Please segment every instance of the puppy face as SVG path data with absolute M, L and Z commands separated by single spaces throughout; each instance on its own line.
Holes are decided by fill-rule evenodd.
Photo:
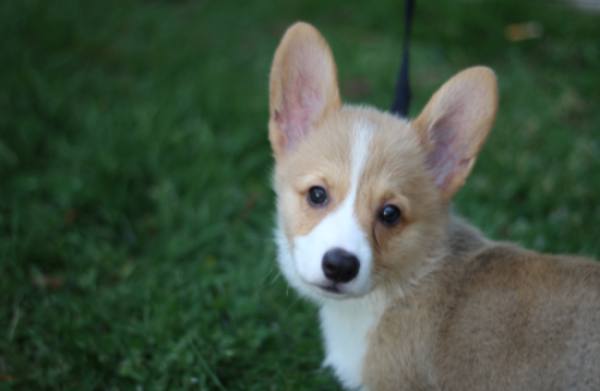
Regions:
M 391 285 L 401 287 L 422 274 L 436 256 L 436 244 L 444 237 L 448 200 L 465 179 L 491 122 L 481 120 L 482 113 L 487 117 L 495 112 L 495 90 L 486 92 L 493 77 L 489 70 L 478 69 L 442 87 L 414 124 L 373 109 L 340 105 L 335 66 L 327 44 L 312 26 L 298 23 L 287 31 L 276 53 L 272 68 L 269 134 L 276 161 L 274 184 L 277 195 L 279 264 L 289 282 L 302 293 L 318 300 L 363 296 L 377 287 Z M 476 104 L 474 114 L 465 90 L 474 88 L 476 97 L 484 99 L 483 105 Z M 465 126 L 470 119 L 476 125 Z M 449 94 L 460 99 L 448 99 Z

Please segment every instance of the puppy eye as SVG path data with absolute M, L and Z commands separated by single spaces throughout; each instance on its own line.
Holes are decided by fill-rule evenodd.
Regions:
M 387 226 L 392 226 L 396 224 L 400 220 L 401 216 L 401 212 L 399 208 L 392 204 L 388 204 L 383 206 L 380 210 L 378 214 L 378 218 L 380 222 Z
M 328 196 L 326 191 L 323 187 L 319 186 L 314 186 L 309 189 L 308 196 L 308 201 L 311 206 L 317 207 L 324 206 L 328 200 Z

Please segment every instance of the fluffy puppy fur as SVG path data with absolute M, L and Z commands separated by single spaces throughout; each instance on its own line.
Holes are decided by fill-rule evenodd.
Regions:
M 325 364 L 331 367 L 347 389 L 390 390 L 600 390 L 600 267 L 593 262 L 577 257 L 543 255 L 508 244 L 489 241 L 477 230 L 448 212 L 450 200 L 466 179 L 494 121 L 497 105 L 496 75 L 487 67 L 472 67 L 452 77 L 434 95 L 418 117 L 410 122 L 369 107 L 342 105 L 337 84 L 336 67 L 328 45 L 315 28 L 302 22 L 288 28 L 275 54 L 270 77 L 270 107 L 269 136 L 275 159 L 274 186 L 277 197 L 277 230 L 278 260 L 283 274 L 295 289 L 318 304 L 326 353 Z M 324 265 L 326 254 L 333 249 L 342 249 L 354 259 L 352 278 L 331 278 Z M 388 210 L 400 214 L 395 221 L 383 215 Z

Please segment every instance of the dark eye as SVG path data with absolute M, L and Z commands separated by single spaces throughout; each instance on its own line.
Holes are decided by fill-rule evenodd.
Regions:
M 314 186 L 309 189 L 308 198 L 308 202 L 313 206 L 322 206 L 326 203 L 328 198 L 326 190 L 323 187 L 319 186 Z
M 391 226 L 397 223 L 400 219 L 401 215 L 401 211 L 394 205 L 388 204 L 383 206 L 383 208 L 379 211 L 378 218 L 382 223 L 388 226 Z

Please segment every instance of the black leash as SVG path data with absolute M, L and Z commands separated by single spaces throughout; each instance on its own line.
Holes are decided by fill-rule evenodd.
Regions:
M 402 117 L 407 117 L 409 109 L 411 95 L 409 79 L 409 45 L 414 7 L 414 0 L 405 0 L 405 16 L 402 61 L 396 84 L 394 101 L 391 108 L 391 112 Z

